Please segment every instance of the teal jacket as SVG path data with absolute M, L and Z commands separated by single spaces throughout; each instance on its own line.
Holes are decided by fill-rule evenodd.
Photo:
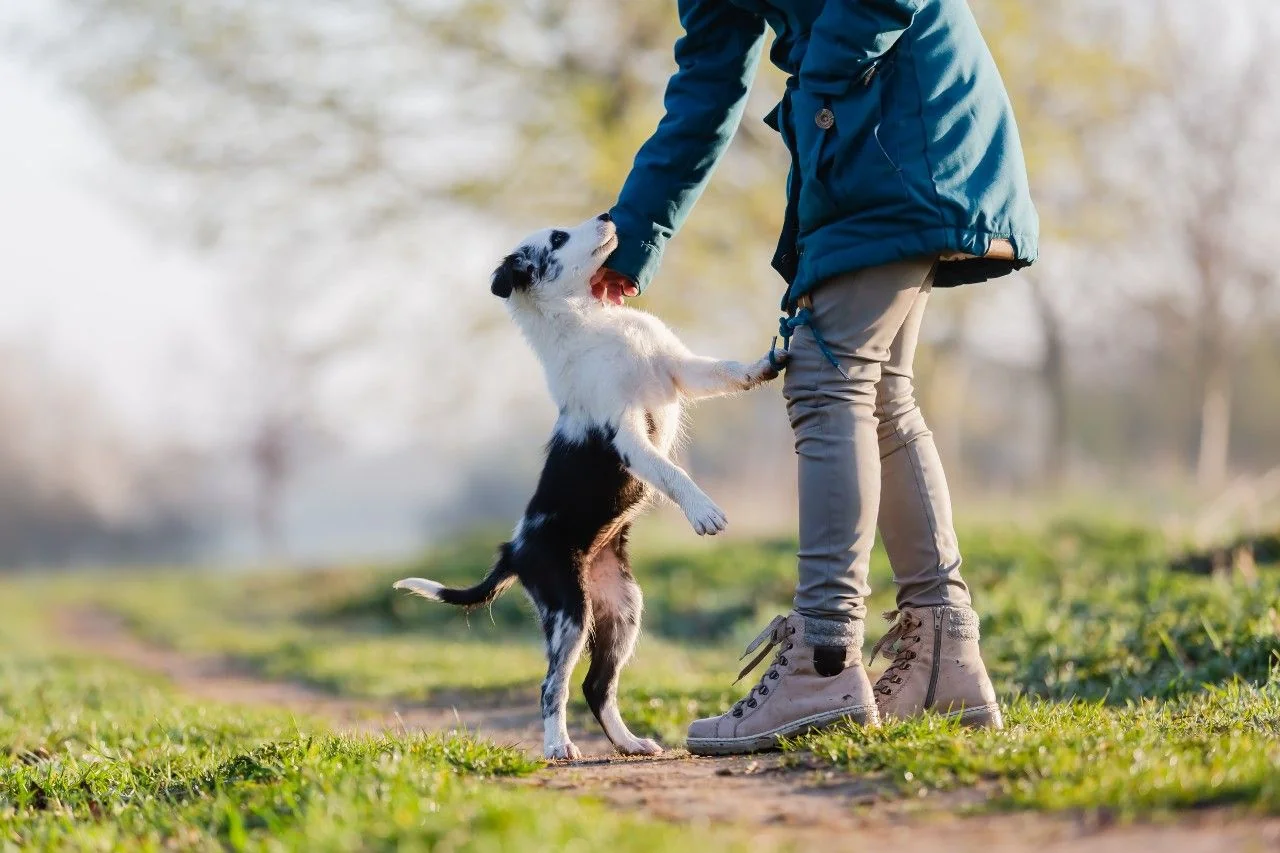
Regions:
M 619 231 L 619 246 L 606 263 L 644 288 L 655 275 L 665 245 L 684 222 L 738 126 L 762 50 L 767 25 L 776 33 L 770 60 L 790 75 L 783 100 L 764 120 L 780 134 L 791 154 L 786 217 L 773 265 L 790 285 L 784 307 L 828 277 L 905 258 L 935 255 L 971 256 L 940 264 L 936 285 L 947 286 L 989 279 L 1033 263 L 1038 253 L 1038 218 L 1030 197 L 1023 155 L 1008 95 L 966 0 L 678 0 L 684 34 L 674 48 L 678 67 L 665 92 L 666 116 L 638 154 L 612 214 Z M 1012 244 L 1014 259 L 986 258 L 995 238 Z

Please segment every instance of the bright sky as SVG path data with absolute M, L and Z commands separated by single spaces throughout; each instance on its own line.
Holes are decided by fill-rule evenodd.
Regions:
M 0 344 L 41 349 L 58 364 L 95 385 L 131 428 L 154 434 L 188 431 L 181 420 L 201 418 L 199 389 L 212 381 L 220 351 L 221 284 L 215 272 L 196 258 L 159 243 L 109 195 L 99 178 L 114 166 L 93 128 L 64 93 L 15 61 L 0 54 L 0 109 L 4 130 L 0 137 Z

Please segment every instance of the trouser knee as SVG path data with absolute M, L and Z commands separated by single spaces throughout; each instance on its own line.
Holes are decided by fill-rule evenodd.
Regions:
M 878 426 L 878 437 L 882 445 L 887 445 L 886 449 L 910 443 L 920 438 L 931 435 L 920 409 L 911 380 L 905 377 L 886 375 L 877 389 L 875 412 Z

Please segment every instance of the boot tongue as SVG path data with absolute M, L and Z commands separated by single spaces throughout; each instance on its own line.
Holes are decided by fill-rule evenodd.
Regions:
M 748 674 L 782 641 L 787 620 L 785 616 L 777 616 L 747 647 L 740 659 L 745 658 L 764 644 L 757 655 L 742 669 L 734 683 L 738 682 Z
M 895 644 L 902 638 L 909 626 L 910 617 L 906 612 L 889 611 L 882 614 L 885 619 L 894 623 L 890 628 L 873 647 L 871 656 L 868 665 L 873 662 L 878 654 L 885 649 L 892 651 Z

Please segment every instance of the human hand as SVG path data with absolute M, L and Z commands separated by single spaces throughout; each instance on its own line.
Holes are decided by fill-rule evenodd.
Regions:
M 591 277 L 590 284 L 593 297 L 603 302 L 618 305 L 623 305 L 624 299 L 637 296 L 639 291 L 635 283 L 625 276 L 606 267 L 602 267 Z

